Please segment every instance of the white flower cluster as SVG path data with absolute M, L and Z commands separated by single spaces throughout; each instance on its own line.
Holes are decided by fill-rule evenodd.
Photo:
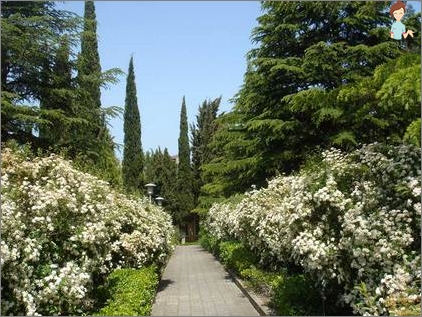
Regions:
M 294 176 L 281 176 L 270 181 L 267 188 L 251 192 L 238 204 L 213 204 L 205 225 L 210 234 L 221 240 L 229 238 L 239 239 L 260 255 L 262 261 L 267 263 L 275 259 L 280 263 L 293 261 L 318 278 L 322 285 L 336 283 L 344 287 L 343 301 L 349 304 L 357 314 L 385 314 L 405 298 L 414 302 L 420 300 L 420 291 L 417 286 L 420 281 L 420 221 L 421 217 L 420 176 L 420 149 L 409 146 L 388 146 L 374 143 L 349 154 L 344 154 L 334 149 L 324 152 L 322 162 L 311 170 L 307 169 Z M 357 286 L 365 284 L 365 293 Z M 368 301 L 368 296 L 372 296 L 373 301 Z
M 90 307 L 91 301 L 89 297 L 95 276 L 106 274 L 116 267 L 139 267 L 151 263 L 164 262 L 171 249 L 171 238 L 173 230 L 170 216 L 157 206 L 150 205 L 147 199 L 138 199 L 130 198 L 114 190 L 105 182 L 73 168 L 70 163 L 55 155 L 45 158 L 27 159 L 5 147 L 2 151 L 2 202 L 1 244 L 2 286 L 2 315 L 32 315 L 79 314 Z

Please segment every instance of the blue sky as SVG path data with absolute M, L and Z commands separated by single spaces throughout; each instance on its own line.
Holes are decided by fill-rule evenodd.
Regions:
M 133 53 L 138 102 L 141 117 L 142 133 L 142 143 L 144 151 L 168 148 L 170 154 L 177 154 L 181 101 L 185 95 L 189 123 L 195 122 L 198 106 L 206 99 L 213 99 L 222 96 L 220 111 L 229 111 L 233 105 L 228 101 L 239 91 L 246 68 L 246 54 L 254 46 L 250 39 L 251 31 L 257 24 L 256 18 L 262 14 L 259 2 L 255 1 L 95 1 L 98 26 L 97 31 L 99 39 L 99 53 L 103 70 L 117 67 L 127 72 L 130 57 Z M 102 92 L 102 106 L 124 106 L 126 81 L 126 76 L 121 76 L 119 83 L 111 86 Z M 110 130 L 115 142 L 123 145 L 123 118 L 110 119 Z M 58 4 L 58 8 L 68 10 L 83 16 L 84 1 L 67 1 Z M 416 10 L 420 12 L 420 2 L 410 1 Z M 121 160 L 122 153 L 116 153 Z
M 246 70 L 246 53 L 253 47 L 250 38 L 252 29 L 257 25 L 256 18 L 261 15 L 259 2 L 251 1 L 211 1 L 207 2 L 187 1 L 96 1 L 95 5 L 98 24 L 97 29 L 100 59 L 103 70 L 118 67 L 127 73 L 130 56 L 134 56 L 135 77 L 142 129 L 142 143 L 144 151 L 159 148 L 168 148 L 170 154 L 177 154 L 181 103 L 185 95 L 189 123 L 194 123 L 199 105 L 206 99 L 213 99 L 222 96 L 221 111 L 229 111 L 232 106 L 228 100 L 236 94 L 243 82 L 243 76 Z M 126 76 L 122 76 L 119 83 L 102 92 L 102 106 L 118 105 L 124 108 L 126 80 Z M 110 120 L 110 130 L 116 143 L 123 144 L 123 119 Z M 67 2 L 58 6 L 83 16 L 84 3 L 80 1 Z M 122 154 L 117 153 L 120 158 Z

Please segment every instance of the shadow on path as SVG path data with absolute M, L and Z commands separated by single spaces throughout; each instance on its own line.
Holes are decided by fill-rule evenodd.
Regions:
M 160 281 L 157 289 L 157 293 L 164 291 L 168 286 L 174 283 L 175 282 L 170 279 L 161 279 L 161 281 Z

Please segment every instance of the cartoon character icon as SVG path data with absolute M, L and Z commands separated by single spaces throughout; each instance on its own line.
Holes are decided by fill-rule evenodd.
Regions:
M 405 10 L 406 4 L 399 0 L 391 6 L 390 10 L 390 14 L 391 18 L 395 19 L 397 21 L 392 24 L 390 33 L 390 37 L 396 40 L 401 40 L 403 36 L 405 39 L 409 34 L 412 38 L 414 32 L 411 30 L 406 31 L 405 25 L 401 22 L 400 22 L 402 19 L 406 10 L 406 8 Z

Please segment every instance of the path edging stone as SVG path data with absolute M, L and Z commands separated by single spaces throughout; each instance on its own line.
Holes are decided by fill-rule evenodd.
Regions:
M 226 268 L 226 270 L 229 274 L 232 279 L 242 292 L 248 299 L 253 306 L 261 316 L 276 316 L 275 312 L 269 307 L 265 304 L 263 300 L 252 291 L 248 289 L 245 285 L 243 281 L 231 270 Z

